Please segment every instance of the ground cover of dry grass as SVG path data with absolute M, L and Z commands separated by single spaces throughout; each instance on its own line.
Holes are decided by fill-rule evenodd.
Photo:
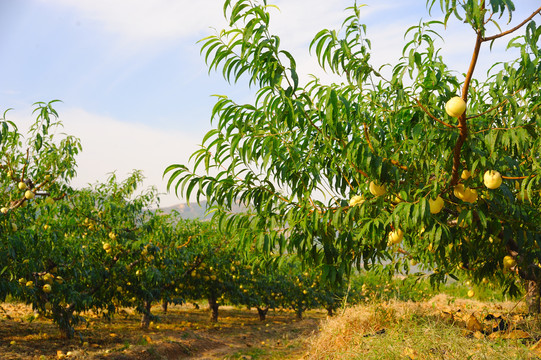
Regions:
M 447 295 L 439 294 L 428 300 L 416 303 L 392 301 L 357 306 L 346 309 L 344 313 L 323 322 L 321 332 L 311 339 L 305 359 L 489 359 L 493 360 L 528 359 L 541 359 L 540 343 L 541 333 L 540 318 L 525 316 L 522 304 L 514 302 L 489 303 L 466 299 L 456 299 Z

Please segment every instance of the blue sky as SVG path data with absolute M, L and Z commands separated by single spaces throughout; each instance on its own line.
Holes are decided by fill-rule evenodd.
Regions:
M 209 73 L 199 52 L 200 46 L 197 41 L 226 25 L 222 12 L 223 0 L 0 0 L 0 112 L 12 107 L 8 117 L 25 127 L 31 120 L 31 104 L 37 101 L 63 100 L 62 104 L 56 105 L 67 132 L 82 139 L 83 149 L 78 162 L 78 176 L 73 185 L 79 186 L 104 180 L 114 170 L 121 179 L 133 169 L 142 169 L 147 179 L 144 186 L 156 186 L 165 193 L 165 181 L 161 178 L 165 167 L 173 163 L 188 163 L 189 155 L 195 151 L 205 132 L 210 129 L 210 114 L 214 101 L 212 94 L 225 94 L 239 101 L 249 101 L 251 92 L 244 83 L 229 85 L 216 73 Z M 272 10 L 271 26 L 282 39 L 282 46 L 296 55 L 301 74 L 317 74 L 328 79 L 309 55 L 308 45 L 313 36 L 322 28 L 338 28 L 346 14 L 343 10 L 354 2 L 347 0 L 275 0 L 281 11 Z M 403 35 L 405 29 L 423 19 L 428 20 L 424 0 L 366 0 L 363 14 L 374 49 L 373 64 L 381 64 L 396 61 L 404 44 Z M 443 56 L 459 73 L 466 72 L 474 42 L 469 29 L 456 22 L 441 34 L 446 38 Z M 513 25 L 539 6 L 539 0 L 516 0 L 517 11 Z M 502 47 L 495 47 L 491 53 L 484 49 L 482 58 L 486 65 L 509 56 Z M 162 207 L 183 201 L 173 196 L 162 196 Z

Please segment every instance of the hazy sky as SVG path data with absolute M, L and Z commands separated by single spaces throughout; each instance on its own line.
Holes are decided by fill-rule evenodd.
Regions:
M 164 168 L 173 163 L 188 164 L 188 158 L 198 147 L 203 136 L 210 128 L 210 113 L 214 103 L 213 94 L 224 94 L 240 102 L 249 101 L 251 93 L 244 82 L 230 85 L 223 80 L 219 73 L 208 72 L 197 41 L 226 26 L 220 0 L 0 0 L 0 112 L 13 107 L 7 117 L 15 121 L 24 129 L 31 120 L 32 103 L 38 101 L 63 100 L 56 107 L 65 126 L 64 131 L 82 139 L 83 151 L 78 160 L 78 176 L 73 184 L 79 186 L 104 180 L 114 170 L 122 180 L 133 169 L 142 169 L 147 179 L 144 186 L 156 185 L 161 192 L 166 192 L 166 180 L 161 180 Z M 271 11 L 271 29 L 281 37 L 283 47 L 297 57 L 299 70 L 303 75 L 316 74 L 326 77 L 308 51 L 308 44 L 316 33 L 323 28 L 338 28 L 348 13 L 343 10 L 354 3 L 346 0 L 270 0 L 281 9 Z M 404 30 L 422 20 L 429 20 L 424 0 L 366 0 L 362 12 L 374 50 L 373 64 L 396 63 L 404 43 Z M 466 72 L 473 46 L 472 31 L 456 20 L 447 30 L 440 28 L 445 40 L 443 56 L 460 73 Z M 516 24 L 540 5 L 538 0 L 515 0 L 517 11 L 511 24 Z M 506 59 L 505 47 L 495 47 L 491 52 L 483 48 L 482 58 L 485 64 Z M 162 197 L 162 206 L 168 206 L 185 200 L 170 195 Z M 442 15 L 436 10 L 432 13 L 439 19 Z

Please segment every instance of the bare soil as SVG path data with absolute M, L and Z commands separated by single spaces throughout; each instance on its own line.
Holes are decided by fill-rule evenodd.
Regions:
M 240 309 L 227 306 L 220 307 L 220 318 L 218 323 L 210 323 L 208 310 L 203 307 L 196 309 L 191 305 L 170 306 L 167 314 L 163 314 L 160 307 L 156 306 L 151 311 L 160 318 L 151 324 L 149 330 L 143 330 L 139 327 L 140 315 L 135 313 L 130 309 L 124 309 L 110 321 L 92 312 L 83 315 L 88 322 L 78 327 L 76 337 L 70 340 L 64 339 L 57 328 L 50 320 L 41 318 L 35 319 L 32 310 L 27 305 L 6 303 L 0 305 L 0 360 L 39 359 L 103 359 L 118 360 L 139 359 L 143 360 L 166 359 L 299 359 L 306 353 L 306 339 L 318 331 L 321 320 L 325 318 L 325 313 L 321 311 L 309 311 L 302 320 L 296 320 L 294 312 L 282 311 L 270 311 L 265 322 L 260 321 L 256 310 Z

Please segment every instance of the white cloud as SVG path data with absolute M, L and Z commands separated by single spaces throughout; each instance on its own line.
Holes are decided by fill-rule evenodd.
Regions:
M 199 39 L 214 32 L 210 27 L 220 30 L 227 26 L 223 14 L 223 0 L 201 0 L 197 1 L 181 0 L 76 0 L 47 0 L 47 3 L 75 10 L 76 16 L 81 18 L 81 22 L 97 22 L 98 26 L 91 24 L 91 28 L 104 30 L 109 34 L 117 35 L 105 61 L 109 63 L 138 57 L 124 73 L 129 74 L 129 69 L 152 59 L 161 46 L 186 38 Z M 279 9 L 269 9 L 271 16 L 271 31 L 281 37 L 281 48 L 290 51 L 298 61 L 299 69 L 302 75 L 314 74 L 326 78 L 325 73 L 320 69 L 314 56 L 309 54 L 308 45 L 318 31 L 325 28 L 338 29 L 346 17 L 352 14 L 347 8 L 353 5 L 353 0 L 330 1 L 326 0 L 275 0 L 268 2 L 276 5 Z M 408 2 L 398 4 L 390 1 L 381 1 L 361 7 L 361 21 L 376 23 L 379 16 L 389 11 L 394 11 L 398 8 L 408 7 Z M 381 26 L 386 34 L 396 28 L 402 29 L 405 25 L 394 23 Z M 369 34 L 381 34 L 373 29 L 369 28 Z M 189 46 L 200 47 L 191 43 Z
M 197 1 L 183 0 L 79 0 L 47 0 L 48 3 L 55 3 L 59 5 L 74 8 L 84 20 L 96 21 L 102 24 L 107 31 L 114 33 L 133 41 L 145 42 L 159 40 L 177 39 L 183 37 L 197 35 L 210 26 L 217 26 L 224 23 L 222 12 L 222 0 L 201 0 Z
M 65 123 L 66 132 L 82 138 L 83 150 L 78 161 L 78 176 L 74 182 L 74 186 L 82 186 L 91 179 L 104 180 L 108 173 L 115 171 L 120 178 L 136 169 L 142 170 L 146 178 L 144 183 L 145 187 L 156 186 L 161 193 L 165 193 L 167 179 L 162 179 L 163 172 L 167 166 L 175 163 L 188 164 L 189 157 L 198 147 L 202 135 L 190 136 L 190 134 L 171 131 L 163 131 L 144 125 L 127 123 L 108 117 L 92 114 L 81 109 L 69 109 L 61 113 Z M 162 205 L 166 206 L 180 202 L 174 195 L 162 196 Z
M 162 179 L 163 172 L 167 166 L 177 163 L 188 164 L 189 157 L 198 147 L 203 134 L 190 134 L 171 131 L 161 131 L 145 125 L 126 123 L 110 117 L 94 114 L 78 108 L 71 108 L 63 109 L 59 106 L 57 110 L 64 125 L 62 132 L 80 138 L 84 150 L 77 156 L 77 177 L 71 181 L 71 185 L 77 188 L 85 187 L 89 184 L 106 181 L 110 173 L 115 172 L 118 179 L 124 179 L 134 170 L 142 170 L 145 177 L 143 189 L 154 185 L 161 194 L 166 192 L 167 177 Z M 32 109 L 25 109 L 23 113 L 19 111 L 9 113 L 8 118 L 15 121 L 23 135 L 33 120 L 29 115 Z M 179 200 L 174 194 L 161 196 L 161 206 L 173 205 L 185 200 Z
M 19 90 L 9 89 L 5 89 L 7 90 L 2 90 L 0 93 L 4 95 L 17 95 L 21 94 L 21 91 Z

